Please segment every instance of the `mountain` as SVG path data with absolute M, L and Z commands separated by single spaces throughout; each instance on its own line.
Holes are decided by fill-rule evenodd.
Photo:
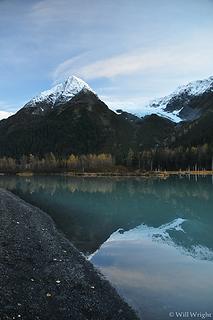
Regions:
M 60 155 L 64 155 L 72 153 L 85 154 L 89 153 L 110 152 L 117 148 L 117 144 L 122 144 L 122 141 L 126 141 L 131 138 L 132 133 L 131 126 L 128 122 L 121 119 L 112 111 L 91 91 L 83 89 L 71 98 L 66 99 L 62 98 L 53 104 L 51 97 L 45 96 L 44 100 L 38 101 L 33 100 L 11 117 L 0 122 L 0 154 L 3 155 L 19 157 L 23 154 L 35 154 L 42 155 L 52 152 Z
M 14 115 L 6 119 L 0 121 L 0 157 L 5 156 L 19 158 L 23 155 L 32 154 L 42 156 L 51 152 L 59 156 L 66 156 L 70 154 L 111 153 L 119 163 L 125 162 L 130 148 L 137 154 L 145 150 L 156 149 L 160 147 L 197 146 L 207 143 L 213 146 L 213 76 L 206 80 L 196 81 L 178 89 L 175 93 L 152 104 L 157 112 L 161 109 L 167 115 L 174 115 L 185 120 L 177 124 L 169 119 L 156 114 L 149 115 L 141 118 L 121 110 L 112 111 L 84 81 L 74 76 L 68 78 L 65 82 L 61 83 L 33 98 Z
M 31 110 L 29 109 L 32 113 L 37 114 L 41 114 L 68 102 L 79 93 L 82 91 L 87 92 L 91 92 L 96 93 L 91 89 L 87 83 L 80 79 L 75 76 L 70 76 L 72 77 L 68 77 L 66 81 L 55 86 L 49 90 L 44 91 L 42 92 L 37 96 L 31 99 L 23 108 L 27 109 L 31 107 Z
M 155 100 L 148 105 L 148 108 L 152 108 L 153 112 L 154 112 L 172 119 L 177 122 L 184 120 L 185 121 L 191 121 L 197 119 L 204 114 L 208 110 L 212 109 L 213 97 L 213 75 L 207 79 L 195 81 L 188 84 L 180 87 L 175 91 L 171 94 L 165 97 Z
M 112 112 L 107 106 L 84 81 L 75 77 L 69 77 L 65 82 L 60 84 L 49 90 L 43 92 L 39 95 L 31 100 L 14 115 L 5 120 L 0 121 L 0 156 L 10 156 L 18 158 L 25 154 L 43 155 L 52 152 L 57 155 L 79 154 L 98 153 L 102 152 L 111 153 L 120 159 L 124 159 L 130 148 L 137 150 L 145 146 L 148 148 L 162 144 L 166 137 L 170 134 L 174 127 L 174 123 L 158 116 L 148 116 L 143 118 L 139 118 L 126 112 Z

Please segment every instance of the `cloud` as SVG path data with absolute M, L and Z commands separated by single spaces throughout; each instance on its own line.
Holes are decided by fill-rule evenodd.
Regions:
M 108 15 L 100 15 L 100 11 L 104 12 L 104 8 L 109 10 L 113 7 L 119 8 L 119 4 L 110 4 L 103 1 L 93 1 L 86 0 L 82 1 L 74 0 L 43 0 L 35 3 L 32 7 L 31 14 L 32 18 L 36 19 L 38 24 L 48 25 L 51 24 L 56 24 L 57 22 L 70 24 L 74 23 L 78 23 L 78 27 L 82 25 L 95 24 L 97 23 L 97 20 L 102 22 L 104 21 L 108 21 Z
M 5 119 L 12 115 L 14 114 L 12 112 L 2 111 L 0 109 L 0 120 Z
M 213 69 L 213 63 L 211 57 L 211 53 L 213 53 L 213 45 L 209 43 L 208 47 L 205 46 L 196 51 L 196 45 L 184 44 L 183 43 L 178 46 L 164 46 L 161 48 L 149 50 L 145 52 L 140 49 L 100 60 L 87 64 L 83 60 L 81 66 L 80 64 L 82 56 L 66 60 L 57 66 L 53 73 L 54 80 L 60 79 L 69 75 L 75 74 L 87 80 L 91 79 L 106 78 L 111 79 L 115 77 L 128 75 L 127 76 L 149 71 L 152 72 L 164 69 L 164 72 L 182 73 L 189 72 L 203 69 L 203 68 L 211 70 Z
M 64 15 L 65 12 L 66 14 L 66 9 L 70 7 L 68 6 L 67 5 L 67 1 L 65 0 L 58 1 L 52 0 L 44 0 L 36 3 L 35 4 L 32 9 L 32 14 L 35 15 L 36 18 L 38 18 L 46 20 L 46 22 L 49 22 L 49 19 L 53 20 L 57 19 L 57 17 Z
M 81 59 L 85 58 L 86 54 L 87 53 L 84 53 L 66 60 L 57 66 L 55 70 L 52 73 L 52 75 L 54 82 L 57 82 L 66 78 L 70 75 L 74 74 L 77 72 L 77 66 L 79 63 Z M 76 69 L 76 72 L 75 71 Z
M 73 58 L 66 60 L 62 63 L 57 66 L 53 73 L 53 76 L 56 81 L 59 78 L 65 77 L 68 75 L 75 73 L 83 78 L 88 79 L 93 79 L 105 77 L 106 78 L 111 78 L 116 76 L 132 74 L 139 71 L 152 67 L 158 66 L 165 62 L 163 57 L 157 57 L 157 55 L 152 53 L 129 52 L 125 54 L 117 55 L 113 57 L 97 61 L 93 63 L 88 64 L 78 68 L 75 64 L 75 62 L 79 61 L 82 57 Z
M 150 53 L 139 53 L 132 52 L 120 55 L 107 59 L 98 61 L 84 67 L 79 70 L 80 75 L 87 79 L 102 78 L 100 77 L 111 78 L 123 75 L 130 75 L 146 69 L 151 68 L 162 66 L 165 58 L 161 56 L 160 57 L 156 54 Z

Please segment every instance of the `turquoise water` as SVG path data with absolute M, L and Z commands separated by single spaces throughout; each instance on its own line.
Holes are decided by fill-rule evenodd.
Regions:
M 0 186 L 13 191 L 27 201 L 41 208 L 50 214 L 58 227 L 91 261 L 112 283 L 126 300 L 138 313 L 141 319 L 160 319 L 182 318 L 175 312 L 206 312 L 206 318 L 212 318 L 208 315 L 213 312 L 213 186 L 211 177 L 171 178 L 164 180 L 146 180 L 139 178 L 75 178 L 59 176 L 13 177 L 2 177 L 0 179 Z M 189 314 L 188 318 L 197 317 Z

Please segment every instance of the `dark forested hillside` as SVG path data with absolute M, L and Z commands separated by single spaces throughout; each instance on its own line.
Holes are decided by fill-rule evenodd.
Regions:
M 42 106 L 37 106 L 36 111 L 31 107 L 22 109 L 15 115 L 6 120 L 0 121 L 0 155 L 18 158 L 25 154 L 31 154 L 44 155 L 51 152 L 57 155 L 80 154 L 98 153 L 105 152 L 122 157 L 131 148 L 138 150 L 143 147 L 153 147 L 157 144 L 162 144 L 164 139 L 170 134 L 174 126 L 172 122 L 168 120 L 154 115 L 133 121 L 110 110 L 96 95 L 91 92 L 81 92 L 70 101 L 57 108 L 51 109 L 43 113 L 38 111 Z
M 15 115 L 6 120 L 0 121 L 0 154 L 3 155 L 19 157 L 24 154 L 34 153 L 42 155 L 51 152 L 64 155 L 72 153 L 81 154 L 108 151 L 113 152 L 119 145 L 132 140 L 133 134 L 132 125 L 127 120 L 122 119 L 113 112 L 91 92 L 80 93 L 70 101 L 45 113 L 34 113 L 32 108 L 23 108 Z

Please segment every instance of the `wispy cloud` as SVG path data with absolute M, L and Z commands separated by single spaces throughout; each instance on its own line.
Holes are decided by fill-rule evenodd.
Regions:
M 33 15 L 37 18 L 42 19 L 42 18 L 48 22 L 51 20 L 54 20 L 58 18 L 56 17 L 61 17 L 62 15 L 66 17 L 66 8 L 69 8 L 67 1 L 65 0 L 58 1 L 54 0 L 43 0 L 36 3 L 35 3 L 32 9 L 32 15 Z
M 156 53 L 155 54 L 151 53 L 143 53 L 132 52 L 120 55 L 107 59 L 101 60 L 81 68 L 78 73 L 86 79 L 91 79 L 104 77 L 108 78 L 112 78 L 117 76 L 126 75 L 130 75 L 144 70 L 150 68 L 158 67 L 163 65 L 166 62 L 165 57 Z
M 89 25 L 94 24 L 94 25 L 99 21 L 108 21 L 108 16 L 104 15 L 105 14 L 100 15 L 101 10 L 103 14 L 104 9 L 109 9 L 109 11 L 111 7 L 120 7 L 119 3 L 116 4 L 104 1 L 92 1 L 86 0 L 82 1 L 76 0 L 43 0 L 35 3 L 32 8 L 32 17 L 37 19 L 38 24 L 48 25 L 52 23 L 55 24 L 59 22 L 63 23 L 69 22 L 71 25 L 73 22 L 78 23 L 78 27 L 89 24 Z
M 145 71 L 156 71 L 164 69 L 164 73 L 169 71 L 177 73 L 195 70 L 200 70 L 203 68 L 209 68 L 209 70 L 213 70 L 213 64 L 210 53 L 213 52 L 213 45 L 210 43 L 208 47 L 204 47 L 197 51 L 195 46 L 193 49 L 189 44 L 181 44 L 178 46 L 170 46 L 159 48 L 156 50 L 151 50 L 144 52 L 140 49 L 111 57 L 106 59 L 99 60 L 90 64 L 84 65 L 85 61 L 81 61 L 84 56 L 80 56 L 73 58 L 67 60 L 57 66 L 53 73 L 54 79 L 55 80 L 62 78 L 74 73 L 85 79 L 112 78 L 119 76 L 131 75 Z M 82 62 L 82 66 L 78 65 Z
M 52 73 L 53 81 L 56 82 L 57 82 L 67 77 L 72 74 L 75 74 L 77 71 L 78 66 L 82 59 L 85 59 L 86 55 L 86 53 L 84 53 L 66 60 L 58 65 Z
M 73 73 L 76 73 L 80 76 L 86 79 L 93 79 L 105 77 L 106 78 L 111 78 L 116 76 L 132 74 L 149 68 L 159 67 L 166 63 L 168 57 L 163 56 L 162 53 L 143 53 L 139 51 L 139 52 L 136 51 L 114 56 L 106 59 L 99 60 L 95 62 L 85 65 L 79 67 L 75 63 L 80 61 L 82 57 L 73 58 L 66 60 L 57 66 L 53 73 L 54 80 L 62 78 Z M 86 62 L 82 61 L 82 65 Z

